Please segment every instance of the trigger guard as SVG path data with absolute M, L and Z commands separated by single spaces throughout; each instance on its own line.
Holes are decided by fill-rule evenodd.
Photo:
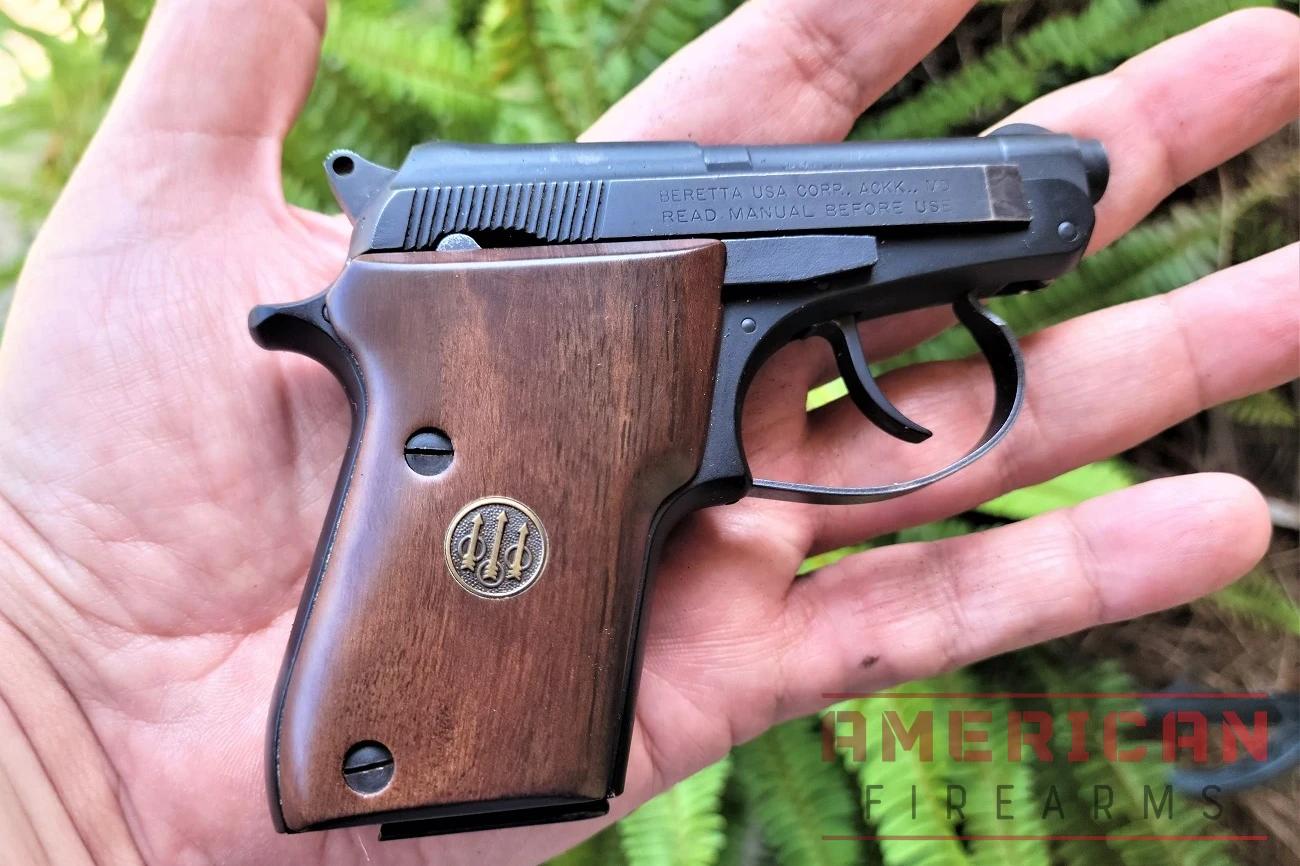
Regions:
M 995 382 L 995 398 L 990 420 L 980 440 L 964 455 L 949 465 L 932 473 L 911 480 L 878 486 L 843 488 L 756 478 L 752 483 L 752 495 L 770 499 L 815 504 L 855 504 L 882 501 L 914 492 L 955 474 L 984 455 L 1006 436 L 1020 411 L 1024 400 L 1025 380 L 1023 358 L 1014 334 L 1004 321 L 987 309 L 972 295 L 966 295 L 953 304 L 955 315 L 972 335 L 990 367 Z

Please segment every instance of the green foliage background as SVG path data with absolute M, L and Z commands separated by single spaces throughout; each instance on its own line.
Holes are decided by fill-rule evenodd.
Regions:
M 1167 768 L 1158 764 L 1019 764 L 1005 761 L 1005 728 L 993 730 L 994 764 L 954 763 L 938 743 L 935 762 L 885 761 L 876 751 L 830 763 L 821 759 L 821 718 L 810 717 L 783 724 L 642 807 L 617 825 L 553 863 L 646 866 L 730 864 L 933 864 L 937 866 L 1018 863 L 1222 864 L 1238 856 L 1224 845 L 1195 842 L 1146 843 L 826 841 L 823 836 L 903 835 L 1192 834 L 1208 832 L 1195 804 L 1179 803 L 1175 820 L 1143 818 L 1142 784 L 1163 790 Z M 409 146 L 429 138 L 510 141 L 571 139 L 674 51 L 729 12 L 736 0 L 342 0 L 333 4 L 320 69 L 307 106 L 284 146 L 284 182 L 289 199 L 304 206 L 333 209 L 319 165 L 333 147 L 352 146 L 381 163 L 398 164 Z M 975 133 L 1014 107 L 1056 87 L 1105 70 L 1166 38 L 1250 3 L 1237 0 L 985 0 L 953 36 L 858 122 L 854 138 L 897 138 Z M 1294 239 L 1297 167 L 1290 139 L 1261 146 L 1214 177 L 1183 190 L 1139 228 L 1042 293 L 998 300 L 1000 311 L 1022 334 L 1100 307 L 1157 294 Z M 0 112 L 0 234 L 10 234 L 12 255 L 0 265 L 0 285 L 14 282 L 25 248 L 93 133 L 136 45 L 152 0 L 62 0 L 55 27 L 28 27 L 0 9 L 0 51 L 19 57 L 14 40 L 39 46 L 45 64 L 25 65 L 23 91 Z M 1057 643 L 897 689 L 924 692 L 1127 692 L 1142 688 L 1121 666 Z M 970 515 L 863 543 L 807 562 L 805 572 L 867 547 L 948 536 L 1025 518 L 1134 483 L 1153 470 L 1118 457 L 992 501 Z M 1285 584 L 1266 566 L 1208 602 L 1231 628 L 1285 642 L 1300 636 L 1300 616 Z M 1292 434 L 1298 421 L 1291 395 L 1284 389 L 1251 397 L 1217 411 L 1232 427 Z M 922 710 L 946 713 L 944 701 L 878 696 L 844 704 L 876 719 L 881 709 L 896 709 L 906 721 Z M 965 355 L 974 349 L 964 334 L 946 333 L 884 366 Z M 1012 707 L 1047 710 L 1063 733 L 1074 700 L 985 700 L 998 720 Z M 1083 801 L 1096 783 L 1118 791 L 1115 820 L 1094 819 Z M 973 798 L 964 820 L 952 821 L 941 806 L 947 784 L 967 784 Z M 1015 783 L 1014 822 L 1000 821 L 991 811 L 993 785 Z M 1065 800 L 1068 822 L 1040 821 L 1044 793 L 1054 785 Z M 834 382 L 810 395 L 810 407 L 843 396 Z M 918 818 L 903 801 L 919 790 Z

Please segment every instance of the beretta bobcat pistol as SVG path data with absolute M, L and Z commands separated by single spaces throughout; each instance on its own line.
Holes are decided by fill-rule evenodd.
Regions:
M 814 503 L 863 503 L 907 494 L 960 470 L 995 445 L 1011 426 L 1024 397 L 1023 361 L 1010 329 L 980 303 L 991 296 L 1040 288 L 1076 264 L 1089 240 L 1109 167 L 1100 143 L 1016 125 L 976 139 L 783 146 L 700 146 L 684 142 L 504 146 L 434 142 L 415 147 L 395 172 L 342 150 L 327 157 L 326 174 L 353 229 L 348 259 L 331 287 L 303 301 L 253 309 L 249 325 L 259 345 L 311 355 L 340 379 L 353 407 L 352 433 L 289 642 L 270 712 L 267 765 L 272 818 L 283 832 L 382 822 L 382 839 L 601 816 L 624 786 L 649 577 L 669 528 L 690 511 L 752 495 Z M 867 318 L 949 304 L 987 359 L 996 383 L 991 417 L 981 441 L 947 468 L 901 483 L 847 489 L 751 477 L 738 425 L 747 385 L 766 357 L 791 340 L 815 336 L 828 340 L 853 403 L 878 428 L 911 443 L 931 435 L 890 403 L 874 382 L 856 325 Z

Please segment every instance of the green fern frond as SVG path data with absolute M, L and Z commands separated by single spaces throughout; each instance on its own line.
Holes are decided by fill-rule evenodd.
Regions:
M 733 771 L 724 787 L 721 802 L 721 809 L 725 824 L 725 843 L 714 866 L 778 866 L 771 852 L 765 845 L 763 839 L 763 829 L 753 810 L 749 808 L 742 790 L 734 764 L 735 757 L 733 752 Z
M 20 22 L 0 6 L 0 32 L 10 32 L 18 34 L 35 43 L 47 52 L 56 50 L 60 41 L 59 34 L 48 32 L 34 27 L 30 27 Z
M 936 713 L 936 703 L 927 699 L 894 697 L 895 693 L 968 692 L 975 690 L 963 670 L 942 677 L 901 685 L 886 693 L 849 701 L 828 710 L 856 710 L 867 723 L 865 760 L 859 761 L 848 746 L 839 749 L 844 764 L 858 779 L 864 816 L 872 833 L 884 837 L 925 836 L 933 839 L 883 838 L 879 846 L 886 866 L 972 866 L 971 854 L 955 839 L 959 829 L 947 807 L 948 785 L 953 783 L 952 764 L 941 744 L 935 742 L 931 759 L 923 759 L 918 745 L 909 750 L 898 748 L 892 761 L 883 760 L 879 727 L 886 712 L 895 713 L 904 726 L 912 727 L 921 712 Z
M 804 560 L 797 571 L 797 575 L 804 575 L 829 566 L 848 556 L 867 550 L 874 546 L 874 542 L 865 542 L 851 545 L 822 553 Z
M 39 45 L 48 63 L 48 72 L 25 77 L 23 92 L 12 102 L 0 109 L 0 153 L 7 163 L 15 158 L 28 166 L 23 172 L 25 190 L 11 188 L 8 195 L 0 195 L 0 201 L 7 201 L 25 223 L 36 224 L 47 214 L 95 132 L 124 71 L 125 65 L 105 58 L 102 38 L 74 27 L 55 37 L 10 21 L 0 21 L 0 37 L 7 32 L 25 34 Z
M 1217 832 L 1201 815 L 1201 806 L 1176 794 L 1170 794 L 1171 811 L 1157 811 L 1152 805 L 1162 802 L 1168 782 L 1169 765 L 1161 762 L 1158 749 L 1149 748 L 1143 760 L 1113 763 L 1105 759 L 1098 725 L 1089 725 L 1085 744 L 1091 758 L 1070 763 L 1066 758 L 1073 744 L 1069 712 L 1086 711 L 1094 720 L 1109 712 L 1140 710 L 1136 701 L 1126 697 L 1089 698 L 1055 697 L 1049 701 L 1054 719 L 1052 747 L 1056 760 L 1040 778 L 1057 782 L 1066 818 L 1093 828 L 1082 832 L 1110 836 L 1106 842 L 1107 860 L 1130 866 L 1230 866 L 1232 858 L 1224 843 L 1203 839 L 1180 839 L 1176 837 L 1211 836 Z M 1059 695 L 1090 693 L 1131 693 L 1139 690 L 1135 683 L 1112 661 L 1075 669 L 1045 662 L 1043 652 L 1028 654 L 1046 690 Z M 1077 842 L 1062 850 L 1074 852 L 1070 862 L 1091 863 L 1098 861 L 1097 842 Z M 1108 815 L 1096 809 L 1098 792 L 1109 790 L 1114 799 Z
M 1292 403 L 1278 391 L 1270 390 L 1251 395 L 1225 404 L 1224 408 L 1233 420 L 1245 426 L 1268 428 L 1293 428 L 1300 423 L 1300 414 Z
M 1234 583 L 1194 603 L 1195 605 L 1212 607 L 1244 623 L 1263 630 L 1300 637 L 1300 607 L 1276 578 L 1263 569 L 1256 569 Z
M 977 508 L 980 512 L 1010 520 L 1026 519 L 1049 511 L 1073 506 L 1090 499 L 1131 486 L 1136 482 L 1134 470 L 1119 458 L 1096 462 L 1074 469 L 1046 482 L 1017 490 L 985 503 Z
M 1241 7 L 1267 4 L 1229 0 L 1166 0 L 1147 5 L 1136 0 L 1093 0 L 1082 13 L 1053 17 L 1008 44 L 991 49 L 975 62 L 964 64 L 957 73 L 929 85 L 898 106 L 877 116 L 866 115 L 852 134 L 856 138 L 903 138 L 939 136 L 993 120 L 1014 105 L 1022 104 L 1059 85 L 1062 77 L 1073 78 L 1102 71 L 1170 36 Z
M 1041 805 L 1033 792 L 1033 778 L 1036 768 L 1033 763 L 1008 760 L 1010 701 L 998 698 L 982 698 L 975 701 L 967 700 L 962 703 L 977 703 L 980 709 L 989 712 L 991 721 L 979 727 L 988 734 L 988 742 L 978 747 L 992 752 L 992 759 L 987 761 L 952 761 L 948 775 L 953 783 L 961 785 L 966 793 L 961 828 L 962 835 L 984 837 L 969 843 L 970 861 L 979 866 L 1004 866 L 1009 863 L 1026 866 L 1049 866 L 1051 851 L 1046 840 L 1040 838 L 1002 839 L 997 837 L 1009 835 L 1040 837 L 1049 833 L 1040 815 Z
M 498 108 L 497 99 L 481 74 L 469 46 L 447 26 L 401 26 L 401 22 L 336 6 L 323 43 L 323 58 L 381 105 L 408 105 L 422 113 L 426 119 L 417 133 L 422 139 L 440 136 L 479 139 L 489 130 Z
M 855 791 L 838 763 L 823 761 L 820 723 L 815 716 L 784 723 L 734 751 L 735 773 L 747 804 L 763 827 L 764 838 L 781 866 L 853 866 L 864 861 L 867 847 L 858 839 L 863 833 Z M 825 836 L 845 837 L 831 842 Z
M 590 38 L 595 7 L 592 0 L 489 0 L 484 4 L 475 36 L 475 58 L 505 105 L 492 132 L 493 140 L 508 141 L 573 139 L 600 114 L 606 104 L 597 86 L 596 60 Z
M 559 856 L 547 861 L 546 866 L 625 866 L 626 862 L 622 852 L 617 827 L 607 827 L 599 833 L 577 846 Z
M 539 0 L 536 17 L 537 35 L 547 61 L 546 72 L 554 88 L 563 98 L 562 109 L 571 131 L 571 137 L 575 137 L 593 123 L 626 90 L 608 91 L 600 80 L 603 57 L 592 35 L 601 12 L 599 0 Z
M 901 530 L 894 535 L 891 543 L 929 542 L 968 534 L 977 530 L 975 525 L 970 520 L 955 517 Z
M 1153 758 L 1139 762 L 1110 763 L 1103 760 L 1094 760 L 1076 765 L 1080 769 L 1075 775 L 1078 780 L 1089 780 L 1090 785 L 1107 785 L 1116 795 L 1113 810 L 1116 820 L 1109 827 L 1107 846 L 1125 866 L 1232 866 L 1233 858 L 1224 843 L 1206 839 L 1189 839 L 1184 837 L 1215 835 L 1202 816 L 1202 806 L 1175 794 L 1168 787 L 1168 766 Z M 1167 797 L 1170 811 L 1157 818 L 1155 808 Z
M 153 0 L 101 0 L 104 14 L 105 52 L 106 58 L 119 63 L 126 63 L 134 53 L 153 5 Z
M 1141 14 L 1141 3 L 1136 0 L 1096 0 L 1078 15 L 1053 17 L 1007 45 L 994 48 L 953 75 L 929 85 L 902 104 L 874 118 L 868 114 L 853 132 L 855 138 L 900 138 L 938 136 L 976 120 L 992 117 L 1014 103 L 1025 103 L 1050 87 L 1047 72 L 1062 67 L 1089 72 L 1102 68 L 1108 59 L 1123 56 L 1115 47 L 1122 33 Z
M 520 0 L 488 0 L 482 4 L 473 36 L 476 60 L 483 69 L 487 80 L 496 84 L 507 81 L 527 68 L 539 46 L 533 40 L 530 28 L 521 24 L 521 14 L 526 4 Z
M 1054 841 L 1052 847 L 1056 862 L 1069 866 L 1086 866 L 1111 860 L 1104 842 L 1095 841 L 1107 834 L 1107 828 L 1093 820 L 1093 805 L 1085 796 L 1087 789 L 1081 789 L 1064 756 L 1058 755 L 1054 761 L 1038 763 L 1033 779 L 1035 799 L 1039 804 L 1039 818 L 1052 835 L 1075 838 Z M 1069 721 L 1058 714 L 1053 714 L 1054 727 Z
M 629 866 L 713 866 L 725 843 L 725 821 L 720 811 L 721 794 L 731 768 L 731 759 L 727 758 L 693 775 L 641 806 L 618 824 L 622 850 Z
M 604 0 L 604 55 L 609 62 L 603 81 L 607 90 L 623 92 L 638 83 L 668 57 L 722 17 L 727 7 L 719 0 Z
M 846 396 L 848 392 L 843 379 L 838 378 L 810 390 L 806 399 L 806 410 L 811 412 Z
M 959 518 L 950 518 L 919 526 L 906 528 L 896 533 L 885 535 L 871 540 L 825 552 L 804 560 L 796 574 L 803 575 L 827 567 L 848 556 L 888 544 L 933 541 L 967 534 L 977 529 L 970 521 Z

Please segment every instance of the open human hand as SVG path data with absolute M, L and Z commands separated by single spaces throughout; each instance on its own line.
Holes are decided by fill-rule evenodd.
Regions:
M 312 362 L 256 349 L 244 320 L 253 304 L 305 296 L 329 283 L 346 255 L 346 223 L 286 205 L 279 180 L 280 144 L 311 84 L 324 20 L 324 0 L 162 0 L 114 106 L 28 257 L 0 351 L 0 772 L 0 845 L 15 863 L 534 863 L 596 831 L 599 821 L 374 845 L 372 828 L 277 837 L 266 813 L 262 762 L 267 704 L 348 432 L 348 406 L 331 376 Z M 1079 629 L 1184 602 L 1236 578 L 1263 554 L 1270 527 L 1260 496 L 1240 478 L 1208 474 L 1151 482 L 1074 508 L 973 536 L 864 552 L 796 581 L 804 557 L 953 513 L 1133 445 L 1199 410 L 1300 375 L 1299 257 L 1295 246 L 1215 274 L 1169 295 L 1101 311 L 1025 340 L 1030 385 L 1022 420 L 1004 444 L 969 471 L 901 501 L 839 509 L 750 500 L 690 516 L 667 545 L 654 593 L 626 795 L 614 802 L 618 815 L 784 718 L 819 709 L 826 693 L 880 688 Z M 832 140 L 943 37 L 971 5 L 969 0 L 752 0 L 653 74 L 587 133 L 595 139 L 690 138 L 704 143 Z M 1176 187 L 1294 120 L 1300 107 L 1298 21 L 1283 11 L 1256 10 L 1232 15 L 1154 48 L 1111 73 L 1039 99 L 1014 118 L 1105 142 L 1112 164 L 1110 188 L 1099 207 L 1093 249 L 1118 238 Z M 935 452 L 880 436 L 841 403 L 806 413 L 805 392 L 834 374 L 822 349 L 796 343 L 770 360 L 747 396 L 745 442 L 758 475 L 856 482 L 877 465 L 903 474 L 937 463 Z M 970 442 L 985 419 L 977 361 L 913 366 L 887 377 L 886 388 L 909 415 Z M 937 327 L 934 316 L 863 327 L 876 357 L 906 349 Z

